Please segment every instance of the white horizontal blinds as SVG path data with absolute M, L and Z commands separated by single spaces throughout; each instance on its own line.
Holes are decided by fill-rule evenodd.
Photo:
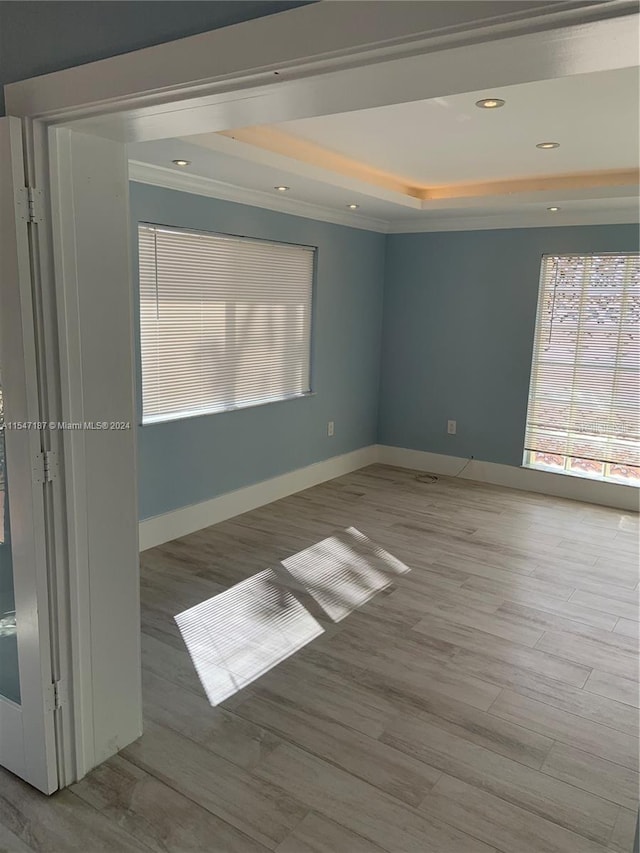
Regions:
M 543 260 L 535 337 L 525 444 L 527 450 L 632 466 L 640 466 L 640 254 L 546 256 Z
M 246 406 L 300 395 L 310 390 L 310 337 L 314 249 L 305 247 L 141 224 L 139 228 L 140 310 L 143 401 L 143 423 Z

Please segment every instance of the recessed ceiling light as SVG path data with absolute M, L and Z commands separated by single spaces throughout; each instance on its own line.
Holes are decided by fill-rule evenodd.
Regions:
M 275 186 L 274 189 L 280 192 L 285 192 L 289 190 L 290 188 L 287 186 L 282 185 L 278 186 Z
M 556 212 L 560 210 L 560 208 L 559 207 L 551 206 L 553 207 L 548 207 L 547 210 L 551 212 Z
M 354 203 L 352 203 L 347 205 L 348 209 L 354 210 L 359 209 L 359 205 Z
M 537 144 L 536 143 L 536 148 L 545 150 L 552 149 L 560 148 L 560 144 L 557 142 L 542 142 Z
M 190 165 L 192 161 L 181 159 L 174 159 L 176 160 L 172 160 L 172 163 L 178 166 L 185 167 Z
M 483 109 L 493 109 L 502 107 L 505 105 L 505 101 L 503 99 L 495 98 L 486 98 L 477 101 L 476 106 Z

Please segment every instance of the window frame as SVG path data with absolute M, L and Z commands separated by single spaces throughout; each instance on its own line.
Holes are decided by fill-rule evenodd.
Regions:
M 228 231 L 204 229 L 140 219 L 135 222 L 135 251 L 137 291 L 135 308 L 138 348 L 137 358 L 139 397 L 138 426 L 143 428 L 208 416 L 219 415 L 297 401 L 316 396 L 316 323 L 317 277 L 319 247 L 308 243 L 273 239 L 268 237 L 260 237 Z M 312 256 L 309 331 L 309 389 L 303 392 L 274 398 L 249 402 L 245 404 L 221 406 L 191 412 L 187 411 L 144 417 L 143 350 L 141 316 L 140 260 L 140 248 L 139 235 L 141 227 L 157 228 L 194 235 L 216 236 L 245 241 L 291 247 L 310 250 Z
M 572 462 L 581 460 L 582 458 L 560 453 L 549 453 L 549 455 L 561 456 L 563 460 L 562 467 L 533 462 L 534 454 L 543 452 L 526 448 L 526 434 L 528 429 L 531 406 L 531 386 L 538 350 L 538 328 L 539 316 L 544 297 L 545 263 L 551 258 L 625 257 L 639 255 L 637 250 L 620 251 L 562 252 L 545 253 L 541 254 L 535 319 L 527 396 L 527 405 L 525 421 L 525 431 L 522 462 L 520 467 L 529 470 L 551 473 L 615 485 L 623 485 L 640 489 L 640 479 L 634 480 L 610 474 L 612 465 L 624 467 L 623 463 L 608 462 L 604 460 L 591 460 L 602 465 L 604 474 L 599 474 L 576 470 L 571 467 Z M 630 464 L 629 467 L 638 467 Z

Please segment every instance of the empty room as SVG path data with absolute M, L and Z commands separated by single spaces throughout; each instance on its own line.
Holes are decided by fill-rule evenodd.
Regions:
M 0 184 L 0 850 L 9 853 L 206 853 L 638 853 L 640 671 L 638 663 L 640 528 L 640 13 L 633 1 L 337 0 L 333 2 L 0 2 Z

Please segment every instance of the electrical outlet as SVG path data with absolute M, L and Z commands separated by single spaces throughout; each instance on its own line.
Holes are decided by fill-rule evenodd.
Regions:
M 457 424 L 456 420 L 448 420 L 447 425 L 447 431 L 449 435 L 455 435 L 457 431 Z
M 327 425 L 327 435 L 330 437 L 334 436 L 334 421 L 329 421 Z

